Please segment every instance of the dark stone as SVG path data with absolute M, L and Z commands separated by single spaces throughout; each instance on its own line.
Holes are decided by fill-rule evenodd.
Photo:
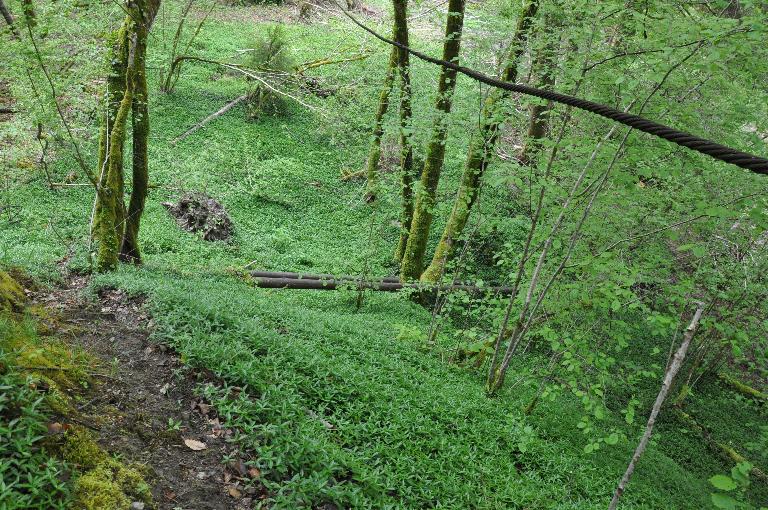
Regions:
M 190 232 L 201 232 L 205 241 L 225 241 L 231 237 L 233 229 L 232 222 L 223 206 L 212 198 L 202 193 L 191 192 L 183 194 L 177 203 L 167 202 L 163 204 L 171 215 L 175 218 L 177 223 L 181 228 Z

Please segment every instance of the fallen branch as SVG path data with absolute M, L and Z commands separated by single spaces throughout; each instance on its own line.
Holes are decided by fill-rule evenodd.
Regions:
M 171 65 L 169 73 L 172 74 L 176 72 L 176 68 L 184 61 L 188 60 L 195 61 L 228 67 L 245 67 L 241 65 L 234 63 L 223 62 L 205 58 L 186 55 L 176 56 Z
M 362 279 L 358 276 L 348 275 L 318 274 L 287 272 L 265 271 L 255 270 L 249 272 L 250 276 L 257 278 L 279 278 L 305 280 L 314 280 L 327 281 L 331 280 L 346 281 L 352 281 L 356 282 Z M 385 277 L 368 277 L 367 281 L 373 283 L 377 282 L 390 283 L 402 283 L 398 276 L 387 276 Z M 472 287 L 479 289 L 487 287 L 481 287 L 466 281 L 455 280 L 448 285 Z M 492 288 L 498 288 L 497 285 Z
M 298 74 L 302 74 L 307 70 L 323 66 L 363 60 L 369 57 L 374 52 L 369 49 L 364 52 L 351 57 L 333 60 L 334 59 L 326 58 L 320 59 L 302 64 L 296 67 L 295 70 Z
M 239 97 L 229 103 L 216 112 L 210 115 L 170 142 L 174 145 L 185 138 L 204 126 L 211 121 L 221 116 L 243 101 L 247 99 L 247 94 Z
M 344 181 L 348 181 L 363 178 L 366 176 L 366 172 L 363 168 L 363 170 L 353 171 L 354 172 L 341 173 L 340 180 Z
M 725 384 L 735 391 L 747 397 L 763 402 L 768 402 L 768 394 L 760 391 L 722 372 L 717 375 L 720 380 Z
M 249 273 L 252 277 L 259 278 L 283 278 L 290 279 L 313 280 L 334 280 L 355 281 L 361 278 L 356 276 L 346 275 L 320 274 L 314 274 L 290 272 L 252 271 Z M 379 278 L 373 278 L 369 281 L 376 282 L 401 283 L 398 277 L 381 277 Z
M 83 367 L 58 367 L 54 366 L 50 367 L 46 366 L 30 366 L 18 365 L 15 367 L 22 370 L 39 371 L 55 371 L 68 372 L 81 371 Z M 85 374 L 90 377 L 100 377 L 110 379 L 116 379 L 108 374 L 84 371 Z
M 696 419 L 679 408 L 675 408 L 675 415 L 688 426 L 700 434 L 709 448 L 719 455 L 737 464 L 748 460 L 733 448 L 714 439 L 709 431 L 702 426 Z M 764 482 L 768 482 L 768 475 L 757 467 L 753 467 L 751 473 L 755 477 L 760 479 Z
M 190 60 L 217 65 L 240 73 L 258 82 L 271 91 L 277 94 L 290 98 L 306 108 L 319 113 L 318 109 L 304 102 L 300 99 L 286 92 L 275 87 L 269 83 L 261 76 L 254 73 L 261 73 L 267 75 L 287 77 L 291 77 L 290 73 L 284 73 L 280 72 L 255 70 L 239 64 L 224 62 L 192 56 L 179 56 L 173 62 L 170 72 L 174 72 L 177 66 L 184 60 Z
M 619 499 L 623 493 L 634 471 L 637 462 L 647 447 L 658 415 L 672 383 L 684 360 L 688 349 L 693 338 L 704 310 L 704 305 L 699 303 L 692 319 L 686 330 L 682 341 L 666 371 L 658 394 L 647 422 L 646 428 L 625 472 L 616 489 L 608 508 L 610 510 L 615 510 L 618 504 Z

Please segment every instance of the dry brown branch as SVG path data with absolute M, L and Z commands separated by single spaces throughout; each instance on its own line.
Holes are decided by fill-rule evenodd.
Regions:
M 348 181 L 365 178 L 366 174 L 365 169 L 361 170 L 343 173 L 340 177 L 340 180 L 344 181 Z
M 174 145 L 185 138 L 215 119 L 221 116 L 237 105 L 241 102 L 247 99 L 247 94 L 243 94 L 214 113 L 208 116 L 193 126 L 181 135 L 174 139 L 171 143 Z
M 368 49 L 362 53 L 347 58 L 337 59 L 324 58 L 304 63 L 296 67 L 295 69 L 298 74 L 301 74 L 308 70 L 326 65 L 330 65 L 343 63 L 363 60 L 369 57 L 373 52 L 372 50 Z

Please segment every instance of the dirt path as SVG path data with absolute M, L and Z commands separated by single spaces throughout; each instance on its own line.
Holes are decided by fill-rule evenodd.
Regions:
M 222 427 L 214 411 L 194 393 L 195 387 L 209 377 L 184 367 L 172 350 L 149 340 L 148 317 L 139 300 L 131 299 L 122 291 L 109 290 L 101 293 L 99 302 L 90 302 L 81 297 L 88 280 L 78 276 L 69 279 L 64 287 L 31 295 L 33 300 L 55 312 L 60 337 L 75 347 L 83 348 L 101 361 L 101 371 L 106 376 L 81 396 L 79 421 L 91 428 L 104 448 L 126 460 L 146 464 L 149 468 L 154 501 L 159 509 L 214 510 L 251 508 L 255 499 L 264 497 L 264 492 L 253 479 L 258 477 L 258 471 L 248 467 L 234 445 L 226 442 L 233 432 Z M 205 449 L 194 450 L 184 440 L 193 440 L 192 447 Z M 221 463 L 225 458 L 230 460 L 227 465 Z

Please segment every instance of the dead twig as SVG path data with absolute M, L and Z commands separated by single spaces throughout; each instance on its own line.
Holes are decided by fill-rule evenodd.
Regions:
M 221 116 L 240 103 L 247 99 L 247 94 L 243 94 L 214 113 L 208 116 L 193 126 L 181 135 L 174 139 L 171 143 L 173 145 L 187 137 L 213 120 Z

